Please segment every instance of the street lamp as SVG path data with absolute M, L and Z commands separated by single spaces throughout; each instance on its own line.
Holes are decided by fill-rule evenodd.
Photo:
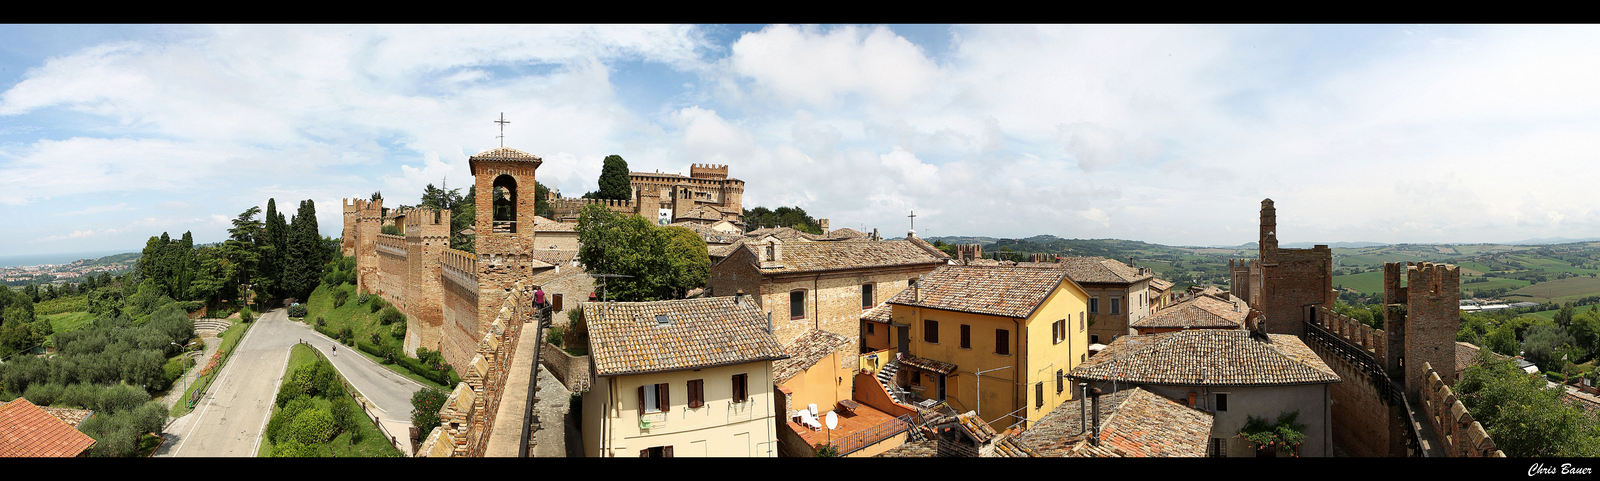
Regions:
M 192 408 L 192 401 L 187 399 L 187 389 L 188 369 L 186 366 L 181 377 L 184 381 L 182 390 L 180 391 L 185 397 L 184 401 L 187 403 L 187 407 Z M 169 344 L 182 348 L 184 347 L 174 342 L 169 341 Z M 187 364 L 181 361 L 180 365 Z M 181 351 L 179 355 L 184 355 Z

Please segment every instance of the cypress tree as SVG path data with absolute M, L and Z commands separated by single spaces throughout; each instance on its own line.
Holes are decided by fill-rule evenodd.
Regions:
M 604 158 L 602 171 L 598 179 L 598 187 L 597 198 L 624 200 L 631 198 L 630 172 L 626 162 L 620 155 L 609 155 Z
M 321 278 L 321 268 L 325 262 L 326 252 L 321 247 L 321 242 L 316 221 L 314 204 L 309 199 L 301 202 L 297 213 L 289 222 L 284 267 L 284 294 L 305 300 Z
M 288 227 L 285 221 L 283 214 L 275 208 L 275 199 L 269 198 L 264 223 L 263 235 L 261 240 L 262 248 L 261 275 L 267 282 L 265 291 L 269 297 L 285 297 L 284 279 L 285 267 L 287 256 L 286 244 L 288 236 Z

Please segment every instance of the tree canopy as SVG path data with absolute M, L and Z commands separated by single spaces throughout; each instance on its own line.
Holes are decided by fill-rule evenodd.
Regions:
M 603 279 L 605 293 L 610 300 L 643 301 L 682 298 L 689 290 L 703 285 L 708 277 L 709 259 L 704 241 L 692 231 L 681 227 L 658 227 L 641 216 L 618 214 L 598 205 L 586 205 L 580 213 L 576 228 L 581 246 L 577 257 L 591 273 L 630 276 Z
M 823 234 L 819 223 L 802 208 L 785 206 L 770 210 L 759 206 L 753 209 L 744 209 L 744 220 L 751 230 L 766 227 L 789 227 L 804 232 L 814 234 Z
M 632 195 L 630 171 L 627 163 L 621 156 L 613 154 L 604 158 L 601 174 L 598 179 L 598 191 L 587 194 L 583 197 L 602 199 L 629 200 Z
M 1524 372 L 1511 360 L 1494 357 L 1480 351 L 1478 361 L 1464 371 L 1454 390 L 1476 420 L 1482 423 L 1498 447 L 1511 457 L 1571 456 L 1600 457 L 1600 435 L 1595 418 L 1572 401 L 1564 400 L 1561 387 L 1548 387 L 1544 378 Z

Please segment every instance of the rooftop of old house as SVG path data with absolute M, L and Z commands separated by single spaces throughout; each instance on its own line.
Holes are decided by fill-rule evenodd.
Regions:
M 1206 295 L 1199 295 L 1182 300 L 1151 315 L 1130 323 L 1130 327 L 1139 328 L 1238 328 L 1243 326 L 1250 309 L 1242 300 L 1230 296 L 1228 300 Z
M 1259 335 L 1247 330 L 1219 329 L 1199 329 L 1153 334 L 1119 337 L 1099 353 L 1072 370 L 1071 377 L 1085 380 L 1191 386 L 1253 386 L 1331 383 L 1340 381 L 1340 377 L 1296 336 L 1276 334 Z
M 773 383 L 781 383 L 813 366 L 820 360 L 830 354 L 853 345 L 854 341 L 844 336 L 824 330 L 812 329 L 803 333 L 783 349 L 788 359 L 776 361 L 773 366 Z
M 887 301 L 881 302 L 871 309 L 864 312 L 860 318 L 862 320 L 888 324 L 892 322 L 892 309 Z
M 1149 283 L 1150 288 L 1161 291 L 1166 291 L 1171 289 L 1174 285 L 1172 282 L 1158 278 L 1152 278 Z
M 1102 424 L 1097 443 L 1085 438 L 1077 444 L 1069 455 L 1075 457 L 1201 457 L 1205 455 L 1213 423 L 1213 414 L 1195 409 L 1157 394 L 1138 388 L 1123 390 L 1132 392 L 1119 404 Z
M 946 255 L 919 239 L 907 240 L 870 242 L 783 242 L 776 267 L 760 269 L 763 274 L 779 274 L 833 270 L 925 265 L 942 265 L 949 259 Z M 761 255 L 759 241 L 747 241 L 735 245 L 748 249 L 758 260 Z
M 853 435 L 864 433 L 863 436 L 874 437 L 891 433 L 897 433 L 911 428 L 910 424 L 897 419 L 897 417 L 863 403 L 856 403 L 860 405 L 852 411 L 834 410 L 838 420 L 837 428 L 830 430 L 825 424 L 816 431 L 798 423 L 792 418 L 786 420 L 788 426 L 811 446 L 832 443 L 836 446 L 840 446 Z M 819 421 L 831 407 L 819 406 Z M 857 444 L 856 447 L 868 446 L 873 443 Z M 841 451 L 841 455 L 849 454 Z
M 760 361 L 774 361 L 788 357 L 769 331 L 767 316 L 750 300 L 736 301 L 734 296 L 643 302 L 589 302 L 581 305 L 590 331 L 590 345 L 596 376 L 608 376 L 660 372 L 710 367 Z
M 1087 283 L 1106 284 L 1131 284 L 1154 277 L 1151 271 L 1129 266 L 1119 261 L 1102 257 L 1062 257 L 1058 263 L 1043 263 L 1054 264 L 1066 271 L 1073 280 L 1081 284 Z
M 943 265 L 919 277 L 916 288 L 905 289 L 886 302 L 890 304 L 932 308 L 953 311 L 1021 318 L 1028 318 L 1057 287 L 1067 280 L 1064 271 L 1057 269 L 999 266 Z
M 55 416 L 24 398 L 0 404 L 0 457 L 76 457 L 95 443 L 94 439 L 76 429 L 74 425 Z

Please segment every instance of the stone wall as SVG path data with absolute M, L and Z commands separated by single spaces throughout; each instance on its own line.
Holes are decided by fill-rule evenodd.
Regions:
M 1333 442 L 1349 456 L 1366 457 L 1402 457 L 1406 455 L 1406 430 L 1402 423 L 1406 416 L 1396 407 L 1391 406 L 1384 393 L 1359 363 L 1352 362 L 1318 343 L 1308 342 L 1308 346 L 1340 377 L 1341 382 L 1330 384 L 1329 391 Z
M 560 348 L 546 342 L 541 349 L 540 364 L 546 367 L 548 371 L 572 393 L 580 393 L 587 392 L 593 382 L 593 378 L 591 369 L 592 359 L 590 355 L 572 356 Z
M 405 353 L 414 357 L 417 347 L 436 349 L 439 343 L 437 337 L 443 322 L 442 313 L 444 289 L 441 273 L 443 252 L 448 249 L 450 233 L 450 211 L 425 208 L 415 208 L 406 212 L 403 223 L 407 250 L 405 284 L 406 341 L 403 347 Z
M 1424 363 L 1422 370 L 1425 375 L 1421 409 L 1437 436 L 1441 448 L 1451 457 L 1506 457 L 1503 451 L 1496 448 L 1495 444 L 1481 424 L 1475 421 L 1464 405 L 1457 399 L 1452 390 L 1430 363 Z M 1453 376 L 1453 369 L 1445 374 Z
M 1459 325 L 1459 268 L 1453 265 L 1422 262 L 1407 264 L 1408 284 L 1406 288 L 1405 358 L 1404 365 L 1410 367 L 1406 369 L 1405 384 L 1408 395 L 1419 396 L 1425 385 L 1426 373 L 1418 367 L 1428 364 L 1446 367 L 1439 375 L 1448 386 L 1455 383 L 1455 343 Z
M 396 235 L 380 234 L 377 237 L 377 284 L 374 293 L 378 295 L 400 310 L 405 311 L 405 300 L 404 291 L 406 272 L 408 267 L 406 246 L 404 238 Z
M 476 345 L 475 353 L 462 372 L 463 381 L 457 385 L 446 401 L 440 412 L 441 424 L 427 435 L 418 452 L 418 456 L 441 457 L 481 457 L 489 439 L 512 360 L 516 351 L 520 332 L 525 324 L 535 320 L 531 303 L 532 289 L 518 283 L 505 296 L 498 313 Z
M 1371 328 L 1371 326 L 1333 311 L 1327 307 L 1316 306 L 1312 317 L 1317 324 L 1355 344 L 1365 349 L 1377 359 L 1385 359 L 1387 348 L 1384 330 Z

